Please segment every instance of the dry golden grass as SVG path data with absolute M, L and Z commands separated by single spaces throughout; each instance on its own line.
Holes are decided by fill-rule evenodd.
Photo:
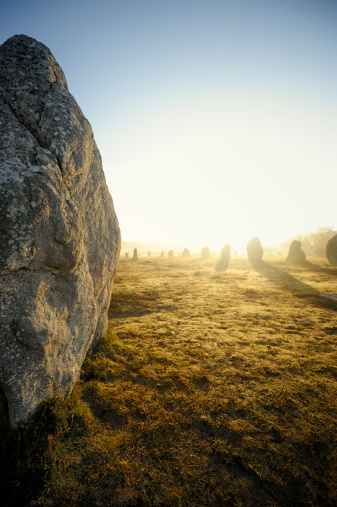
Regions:
M 215 259 L 150 257 L 136 261 L 121 259 L 116 277 L 109 314 L 110 324 L 109 333 L 84 362 L 82 379 L 68 402 L 66 429 L 50 436 L 45 459 L 47 472 L 43 493 L 30 505 L 162 505 L 173 506 L 240 505 L 244 506 L 337 505 L 337 391 L 337 302 L 323 297 L 319 294 L 336 291 L 337 269 L 316 258 L 304 266 L 292 266 L 272 258 L 254 268 L 246 260 L 234 259 L 225 273 L 214 271 Z

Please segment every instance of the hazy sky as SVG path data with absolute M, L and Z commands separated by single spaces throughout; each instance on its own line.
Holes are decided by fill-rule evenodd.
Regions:
M 12 35 L 23 33 L 35 38 L 47 45 L 65 72 L 69 87 L 92 126 L 122 231 L 122 240 L 131 241 L 182 242 L 187 248 L 219 248 L 228 242 L 241 249 L 251 237 L 258 236 L 264 246 L 276 244 L 297 234 L 313 231 L 322 226 L 337 227 L 336 193 L 337 189 L 337 0 L 98 0 L 94 1 L 10 0 L 1 3 L 0 18 L 0 44 Z

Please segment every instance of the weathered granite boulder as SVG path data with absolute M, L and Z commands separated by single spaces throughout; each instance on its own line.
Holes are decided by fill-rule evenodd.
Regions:
M 337 235 L 334 235 L 328 242 L 326 248 L 326 254 L 327 258 L 332 265 L 337 266 Z
M 301 246 L 301 242 L 297 240 L 293 240 L 290 246 L 287 258 L 286 257 L 286 262 L 293 263 L 302 263 L 306 262 L 306 257 L 305 253 L 302 249 Z
M 261 262 L 263 255 L 263 249 L 261 245 L 260 241 L 258 237 L 253 237 L 248 243 L 246 249 L 247 247 L 247 252 L 248 258 L 252 264 Z
M 35 40 L 24 35 L 16 35 L 0 46 L 0 296 L 1 300 L 0 355 L 0 396 L 7 402 L 10 425 L 15 426 L 32 414 L 42 400 L 53 392 L 53 388 L 63 395 L 71 389 L 76 381 L 88 348 L 97 342 L 107 327 L 107 314 L 120 248 L 120 234 L 112 200 L 106 185 L 100 156 L 89 124 L 68 88 L 64 74 L 47 47 Z
M 218 271 L 226 271 L 229 265 L 231 257 L 231 247 L 229 244 L 225 244 L 221 251 L 219 260 L 215 265 L 215 270 Z

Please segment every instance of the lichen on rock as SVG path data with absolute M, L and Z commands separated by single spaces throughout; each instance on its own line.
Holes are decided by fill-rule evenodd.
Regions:
M 112 200 L 105 181 L 101 158 L 94 139 L 91 127 L 68 88 L 64 73 L 47 47 L 26 35 L 16 35 L 0 46 L 0 292 L 1 301 L 0 358 L 0 385 L 7 399 L 10 424 L 15 426 L 29 416 L 43 399 L 52 393 L 53 385 L 57 385 L 60 395 L 68 392 L 76 381 L 87 350 L 98 340 L 107 327 L 107 314 L 120 248 L 120 232 Z

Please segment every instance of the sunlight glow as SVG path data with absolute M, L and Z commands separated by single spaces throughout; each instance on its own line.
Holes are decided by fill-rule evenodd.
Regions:
M 25 33 L 43 42 L 52 52 L 64 71 L 71 92 L 91 124 L 125 241 L 181 243 L 187 248 L 199 250 L 204 246 L 219 250 L 226 242 L 243 251 L 249 239 L 257 235 L 264 246 L 278 245 L 298 234 L 305 234 L 326 226 L 336 229 L 337 107 L 336 25 L 337 3 L 330 0 L 312 1 L 228 0 L 114 1 L 100 0 L 96 6 L 87 0 L 81 1 L 81 23 L 78 23 L 78 6 L 70 2 L 28 2 L 14 0 L 3 3 L 0 21 L 2 41 L 16 33 Z M 62 38 L 54 27 L 62 26 Z
M 128 129 L 127 146 L 123 130 L 117 137 L 115 159 L 123 164 L 119 167 L 105 167 L 107 179 L 121 223 L 124 239 L 167 242 L 178 241 L 190 248 L 200 249 L 205 245 L 218 250 L 227 242 L 240 251 L 244 251 L 246 243 L 251 237 L 258 236 L 264 245 L 275 246 L 300 232 L 306 232 L 326 224 L 327 208 L 334 219 L 333 189 L 326 184 L 334 169 L 336 150 L 330 139 L 331 133 L 337 130 L 337 116 L 322 110 L 308 110 L 300 101 L 296 104 L 284 103 L 277 98 L 246 100 L 238 95 L 230 101 L 217 100 L 179 103 L 174 107 L 162 107 L 133 124 L 133 129 Z M 324 204 L 316 207 L 317 200 Z

